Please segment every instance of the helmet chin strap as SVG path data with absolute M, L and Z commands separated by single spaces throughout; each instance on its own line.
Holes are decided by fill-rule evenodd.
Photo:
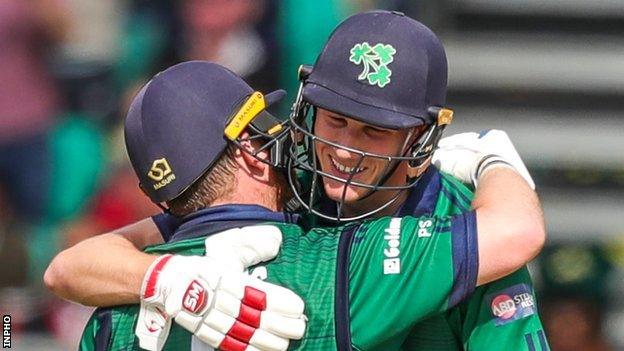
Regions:
M 407 184 L 412 179 L 419 177 L 426 169 L 430 163 L 431 156 L 417 166 L 411 165 L 411 162 L 408 163 L 406 182 Z M 419 144 L 418 142 L 420 139 L 415 140 L 408 146 L 407 146 L 413 136 L 414 130 L 411 129 L 402 147 L 403 152 L 400 155 L 405 156 Z M 395 172 L 402 161 L 394 160 L 391 168 L 382 176 L 377 184 L 382 185 L 386 184 L 390 178 Z M 436 128 L 432 126 L 422 134 L 426 134 L 423 143 L 426 145 L 432 133 L 430 128 Z M 370 189 L 369 192 L 356 201 L 361 201 L 366 199 L 371 196 L 377 189 Z M 412 152 L 413 155 L 417 154 L 421 149 Z
M 393 164 L 387 172 L 383 175 L 382 176 L 377 184 L 382 186 L 386 184 L 390 178 L 394 173 L 395 172 L 402 161 L 397 161 L 395 160 L 390 162 L 394 163 Z M 370 188 L 367 193 L 358 199 L 357 202 L 362 201 L 367 199 L 371 196 L 377 191 L 379 191 L 378 189 Z M 350 184 L 345 184 L 346 187 Z M 398 193 L 402 190 L 397 190 Z
M 420 177 L 426 170 L 431 164 L 431 162 L 432 156 L 428 156 L 427 159 L 418 166 L 408 166 L 407 170 L 407 174 L 406 181 L 409 182 L 409 180 Z
M 410 140 L 413 134 L 413 128 L 406 138 L 402 149 L 404 150 L 401 154 L 404 156 L 411 152 L 414 157 L 422 153 L 430 155 L 423 160 L 419 162 L 415 160 L 408 162 L 405 183 L 408 184 L 413 181 L 415 186 L 417 180 L 426 170 L 430 166 L 432 157 L 432 149 L 437 143 L 445 127 L 449 122 L 444 121 L 440 124 L 438 120 L 439 112 L 437 109 L 429 113 L 435 113 L 437 121 L 424 131 L 421 137 L 413 141 L 409 147 L 406 147 Z M 394 160 L 392 166 L 381 178 L 377 183 L 377 186 L 383 185 L 387 182 L 397 169 L 402 161 Z M 384 207 L 372 213 L 376 213 L 386 208 L 396 201 L 403 190 L 397 190 L 397 193 Z M 372 188 L 364 195 L 357 200 L 358 203 L 366 200 L 374 194 L 378 189 Z M 339 215 L 344 205 L 345 190 L 341 199 L 337 204 Z M 350 184 L 345 183 L 345 187 Z M 452 113 L 450 118 L 452 119 Z

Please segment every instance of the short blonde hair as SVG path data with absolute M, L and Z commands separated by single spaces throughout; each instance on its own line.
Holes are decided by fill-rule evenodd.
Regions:
M 222 197 L 226 194 L 233 192 L 237 185 L 235 174 L 238 168 L 235 158 L 236 147 L 230 144 L 212 167 L 207 171 L 179 196 L 167 202 L 169 208 L 171 213 L 177 216 L 184 216 L 208 207 L 216 200 Z

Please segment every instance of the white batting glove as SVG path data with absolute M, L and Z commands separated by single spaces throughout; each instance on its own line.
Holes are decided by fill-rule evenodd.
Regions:
M 191 332 L 202 341 L 213 347 L 224 351 L 235 350 L 286 350 L 290 339 L 301 339 L 305 328 L 304 302 L 290 290 L 253 278 L 242 272 L 245 268 L 276 257 L 281 243 L 281 233 L 278 228 L 271 226 L 254 226 L 233 229 L 206 238 L 206 257 L 166 255 L 154 262 L 146 274 L 142 290 L 142 316 L 156 317 L 154 313 L 164 312 L 171 319 L 144 318 L 143 328 L 138 323 L 136 333 L 139 338 L 141 347 L 158 351 L 164 344 L 172 318 L 180 325 Z M 155 330 L 151 337 L 145 337 L 145 329 Z
M 432 159 L 434 165 L 444 172 L 450 174 L 466 184 L 473 184 L 476 188 L 479 177 L 487 170 L 496 167 L 510 167 L 523 177 L 532 189 L 535 189 L 535 185 L 527 169 L 507 134 L 500 130 L 489 130 L 479 133 L 460 133 L 441 139 Z
M 170 317 L 166 314 L 162 308 L 141 301 L 139 315 L 136 328 L 135 329 L 135 334 L 138 338 L 140 347 L 145 350 L 158 351 L 162 350 L 168 337 L 172 322 Z

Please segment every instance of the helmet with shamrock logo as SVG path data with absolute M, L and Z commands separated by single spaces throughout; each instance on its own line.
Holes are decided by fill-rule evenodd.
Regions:
M 333 32 L 313 67 L 301 66 L 299 74 L 300 88 L 291 113 L 292 134 L 293 140 L 290 152 L 290 182 L 297 198 L 308 210 L 324 218 L 334 220 L 352 220 L 366 217 L 378 212 L 390 205 L 399 196 L 375 209 L 354 217 L 344 217 L 340 210 L 344 197 L 326 211 L 317 206 L 319 196 L 322 192 L 323 180 L 329 178 L 343 182 L 347 186 L 365 187 L 369 192 L 389 190 L 397 192 L 414 186 L 426 167 L 444 128 L 452 119 L 452 111 L 445 108 L 447 77 L 447 61 L 443 46 L 433 32 L 422 24 L 398 12 L 380 11 L 370 11 L 352 16 L 340 24 Z M 314 120 L 317 107 L 331 111 L 374 127 L 396 130 L 407 129 L 419 132 L 407 134 L 404 147 L 398 155 L 380 155 L 348 147 L 322 138 L 314 134 Z M 387 160 L 386 172 L 373 182 L 363 183 L 354 179 L 355 166 L 349 176 L 337 177 L 321 170 L 315 152 L 317 143 L 326 143 L 335 148 L 342 148 L 359 157 L 361 164 L 367 157 Z M 401 162 L 408 162 L 410 170 L 404 184 L 389 186 L 385 182 Z M 295 180 L 302 177 L 302 173 L 307 174 L 312 186 L 305 186 Z

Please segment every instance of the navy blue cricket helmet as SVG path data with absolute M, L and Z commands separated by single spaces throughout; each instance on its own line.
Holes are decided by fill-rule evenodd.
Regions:
M 291 112 L 292 144 L 289 155 L 290 183 L 296 196 L 306 209 L 326 219 L 344 221 L 364 218 L 380 211 L 387 207 L 399 197 L 400 191 L 413 187 L 427 166 L 443 130 L 452 121 L 452 110 L 445 108 L 447 80 L 447 61 L 443 46 L 434 33 L 421 23 L 398 12 L 383 11 L 377 10 L 354 15 L 345 20 L 334 30 L 313 67 L 302 66 L 299 73 L 300 88 Z M 421 135 L 407 134 L 412 142 L 407 142 L 400 155 L 378 155 L 344 146 L 321 138 L 306 123 L 312 118 L 313 125 L 316 108 L 326 109 L 367 124 L 388 129 L 412 129 L 419 126 L 425 126 Z M 323 178 L 331 178 L 347 185 L 368 188 L 370 193 L 381 190 L 396 191 L 396 195 L 388 202 L 369 212 L 348 218 L 342 216 L 341 209 L 345 194 L 337 204 L 336 209 L 322 210 L 319 201 L 314 200 L 322 190 Z M 362 183 L 353 180 L 355 168 L 346 179 L 336 177 L 320 169 L 320 163 L 316 162 L 315 143 L 324 143 L 336 148 L 341 148 L 359 156 L 359 164 L 367 157 L 388 160 L 385 172 L 373 183 Z M 404 185 L 398 186 L 384 185 L 400 162 L 408 162 L 408 176 Z M 301 172 L 309 174 L 311 187 L 303 186 L 296 181 L 295 174 L 301 177 Z
M 282 144 L 288 134 L 287 121 L 280 121 L 264 109 L 284 96 L 285 92 L 280 90 L 265 95 L 252 89 L 243 79 L 222 66 L 206 61 L 190 61 L 175 65 L 155 75 L 136 95 L 125 118 L 125 141 L 128 154 L 143 191 L 157 204 L 172 200 L 181 194 L 205 173 L 224 152 L 229 143 L 240 144 L 242 131 L 248 131 L 251 138 L 262 140 L 262 146 L 254 151 L 254 157 L 261 150 L 271 150 L 271 160 L 262 160 L 277 166 L 282 164 Z

